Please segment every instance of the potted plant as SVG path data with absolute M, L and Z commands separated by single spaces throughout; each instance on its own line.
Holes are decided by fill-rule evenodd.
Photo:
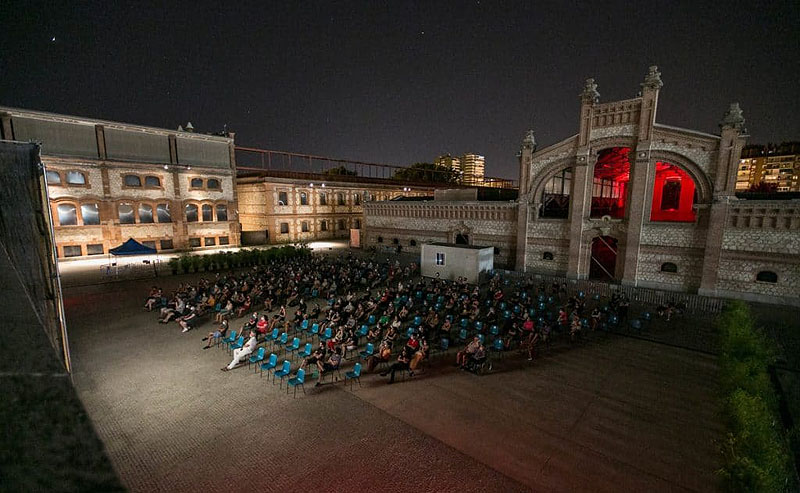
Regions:
M 187 254 L 184 254 L 180 256 L 179 262 L 183 273 L 189 273 L 192 265 L 192 260 L 191 256 Z
M 180 264 L 180 261 L 178 257 L 173 257 L 168 261 L 168 265 L 171 271 L 172 275 L 177 275 Z

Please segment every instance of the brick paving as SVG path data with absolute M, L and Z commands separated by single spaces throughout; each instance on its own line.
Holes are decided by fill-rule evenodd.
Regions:
M 594 334 L 590 341 L 577 347 L 556 346 L 531 365 L 515 354 L 496 362 L 495 372 L 480 377 L 453 369 L 451 354 L 437 361 L 422 374 L 390 386 L 378 375 L 366 375 L 352 392 L 341 385 L 308 386 L 306 396 L 292 397 L 245 368 L 223 373 L 219 369 L 230 360 L 223 349 L 200 350 L 203 328 L 182 335 L 175 325 L 158 325 L 155 314 L 142 311 L 139 304 L 152 281 L 140 281 L 68 289 L 66 303 L 72 344 L 75 385 L 124 484 L 133 491 L 308 491 L 359 491 L 380 486 L 383 491 L 670 491 L 675 490 L 706 491 L 716 489 L 715 470 L 719 467 L 716 443 L 723 434 L 716 401 L 716 366 L 712 356 L 662 344 L 610 334 Z M 183 278 L 160 279 L 165 288 Z

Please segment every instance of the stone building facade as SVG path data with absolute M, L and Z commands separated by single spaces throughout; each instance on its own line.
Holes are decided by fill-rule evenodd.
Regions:
M 656 67 L 650 68 L 635 99 L 602 103 L 594 80 L 588 79 L 580 96 L 578 133 L 552 145 L 538 149 L 532 130 L 524 138 L 518 155 L 520 164 L 520 195 L 517 203 L 456 201 L 419 204 L 368 204 L 365 221 L 367 245 L 379 245 L 378 238 L 398 238 L 401 242 L 444 241 L 454 242 L 462 230 L 472 233 L 458 237 L 470 244 L 498 246 L 500 264 L 526 271 L 580 279 L 592 278 L 621 284 L 800 305 L 800 203 L 796 200 L 761 201 L 736 199 L 735 192 L 740 156 L 747 137 L 741 110 L 735 102 L 724 115 L 718 135 L 660 124 L 656 119 L 662 80 Z
M 236 184 L 242 233 L 244 244 L 278 243 L 349 238 L 351 229 L 362 229 L 365 204 L 370 201 L 390 201 L 399 197 L 414 197 L 433 196 L 434 187 L 416 185 L 412 187 L 403 186 L 391 181 L 350 176 L 346 182 L 343 177 L 309 174 L 303 178 L 285 178 L 273 176 L 240 177 Z
M 213 136 L 34 111 L 0 107 L 0 127 L 3 139 L 40 142 L 54 226 L 56 246 L 60 258 L 81 257 L 105 254 L 131 237 L 160 251 L 239 244 L 239 227 L 236 215 L 234 136 Z

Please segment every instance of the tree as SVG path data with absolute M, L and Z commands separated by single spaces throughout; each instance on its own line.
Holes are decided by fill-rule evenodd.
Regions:
M 324 174 L 331 175 L 356 176 L 358 172 L 348 169 L 344 165 L 329 169 Z
M 396 170 L 394 174 L 394 179 L 398 180 L 422 182 L 453 183 L 457 183 L 459 177 L 457 172 L 449 168 L 431 163 L 420 162 L 415 164 L 410 167 Z

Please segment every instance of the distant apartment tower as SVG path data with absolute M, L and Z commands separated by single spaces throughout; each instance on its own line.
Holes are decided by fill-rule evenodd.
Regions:
M 800 191 L 800 142 L 791 142 L 775 146 L 749 146 L 743 149 L 737 172 L 736 191 L 746 191 L 751 187 L 761 183 L 774 185 L 778 192 Z
M 462 183 L 465 185 L 482 186 L 484 182 L 485 160 L 484 156 L 472 153 L 466 153 L 461 158 Z
M 484 186 L 484 178 L 485 160 L 484 156 L 472 153 L 467 153 L 459 157 L 448 154 L 442 155 L 433 160 L 435 165 L 450 169 L 459 173 L 459 182 L 465 185 L 480 186 Z

